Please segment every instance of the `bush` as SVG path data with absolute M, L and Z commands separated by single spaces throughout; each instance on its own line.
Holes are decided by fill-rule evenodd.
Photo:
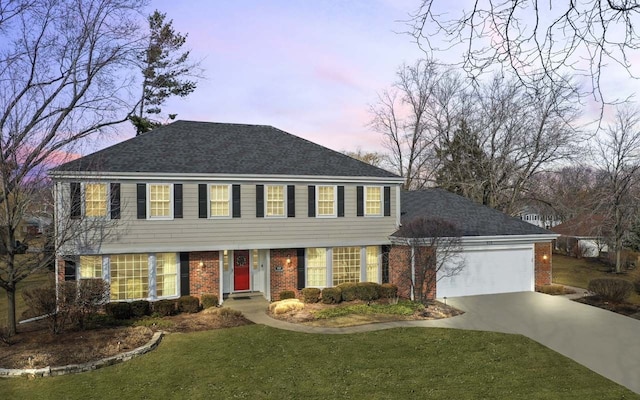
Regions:
M 341 289 L 342 295 L 342 301 L 348 302 L 353 301 L 357 299 L 357 294 L 356 283 L 352 283 L 351 282 L 347 283 L 343 283 L 337 286 Z
M 389 299 L 393 299 L 398 297 L 398 289 L 397 285 L 389 283 L 385 283 L 379 286 L 379 297 L 382 298 Z
M 284 290 L 280 292 L 279 296 L 279 300 L 292 299 L 296 299 L 295 292 L 291 290 Z
M 589 282 L 588 289 L 589 291 L 594 293 L 604 300 L 619 303 L 625 301 L 631 294 L 634 289 L 633 284 L 627 280 L 615 278 L 601 278 L 597 279 L 594 279 Z
M 154 313 L 156 313 L 160 316 L 168 316 L 176 314 L 176 300 L 170 300 L 166 299 L 164 300 L 160 300 L 154 303 L 153 304 L 153 309 Z
M 150 315 L 150 302 L 145 300 L 138 300 L 130 303 L 132 316 L 138 318 Z
M 130 319 L 132 315 L 132 310 L 130 302 L 113 302 L 107 304 L 105 308 L 106 314 L 113 317 L 113 318 L 121 320 Z
M 302 294 L 304 303 L 316 303 L 320 300 L 321 290 L 317 288 L 304 288 L 301 292 Z
M 342 302 L 342 291 L 340 287 L 329 287 L 322 290 L 322 303 L 327 304 L 336 304 Z
M 372 282 L 361 282 L 356 285 L 356 293 L 357 299 L 364 301 L 371 301 L 379 299 L 379 284 Z
M 633 283 L 636 293 L 640 294 L 640 280 L 638 280 Z
M 556 284 L 550 284 L 546 285 L 538 286 L 537 291 L 538 291 L 545 294 L 554 295 L 563 295 L 565 294 L 565 290 L 564 286 Z
M 200 311 L 200 304 L 199 299 L 193 296 L 183 296 L 178 299 L 177 306 L 179 312 L 190 313 L 196 313 Z
M 304 304 L 297 299 L 287 299 L 276 302 L 269 304 L 269 311 L 272 313 L 277 315 L 286 313 L 292 311 L 296 311 L 304 309 Z
M 203 309 L 205 309 L 218 306 L 219 302 L 218 296 L 210 294 L 203 294 L 201 297 L 201 304 Z

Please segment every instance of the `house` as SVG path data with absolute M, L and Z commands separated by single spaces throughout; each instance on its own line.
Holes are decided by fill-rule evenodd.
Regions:
M 551 230 L 561 236 L 555 242 L 555 249 L 579 257 L 599 257 L 601 252 L 608 252 L 608 247 L 606 241 L 610 229 L 604 216 L 595 214 L 584 214 L 576 217 L 554 227 Z
M 547 207 L 533 206 L 529 205 L 522 208 L 518 215 L 520 219 L 533 225 L 547 229 L 550 229 L 562 223 L 562 219 L 551 207 L 545 206 Z
M 187 295 L 216 294 L 221 300 L 232 293 L 261 292 L 267 299 L 277 300 L 281 291 L 315 287 L 319 288 L 360 281 L 387 282 L 393 277 L 392 236 L 401 224 L 401 197 L 407 196 L 406 203 L 409 213 L 445 211 L 416 204 L 428 198 L 428 193 L 442 195 L 442 191 L 425 191 L 422 199 L 401 191 L 403 179 L 396 175 L 269 126 L 178 121 L 55 168 L 49 172 L 55 184 L 56 224 L 71 224 L 74 232 L 82 232 L 60 246 L 56 264 L 58 280 L 102 278 L 110 282 L 112 301 L 140 299 L 156 300 Z M 468 276 L 475 279 L 479 273 L 508 274 L 508 281 L 522 272 L 529 284 L 482 285 L 480 290 L 438 288 L 438 296 L 479 292 L 533 290 L 533 258 L 550 257 L 550 235 L 544 230 L 528 231 L 523 229 L 514 235 L 509 235 L 510 226 L 494 235 L 479 231 L 467 250 L 474 260 L 483 261 Z M 466 202 L 450 212 L 465 224 L 477 218 L 476 209 Z M 491 217 L 503 222 L 504 215 L 494 210 Z M 459 195 L 444 201 L 460 202 Z M 540 267 L 550 270 L 550 259 Z M 486 251 L 479 259 L 473 251 Z M 500 272 L 488 271 L 495 264 Z

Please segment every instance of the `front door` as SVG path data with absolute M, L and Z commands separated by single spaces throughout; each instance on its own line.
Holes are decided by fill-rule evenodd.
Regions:
M 234 291 L 241 291 L 250 289 L 250 278 L 249 255 L 249 250 L 237 250 L 233 252 L 234 266 Z

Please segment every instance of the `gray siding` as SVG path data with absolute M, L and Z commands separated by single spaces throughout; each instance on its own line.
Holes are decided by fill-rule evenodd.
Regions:
M 256 218 L 256 185 L 264 182 L 241 182 L 241 218 L 215 219 L 198 219 L 198 183 L 183 182 L 183 218 L 170 220 L 136 220 L 136 182 L 121 182 L 122 217 L 117 223 L 117 235 L 111 235 L 104 240 L 97 251 L 104 254 L 130 252 L 181 251 L 236 249 L 282 248 L 324 246 L 377 245 L 390 243 L 388 238 L 397 228 L 396 223 L 397 195 L 398 185 L 391 185 L 391 213 L 390 217 L 356 217 L 356 184 L 342 184 L 345 188 L 345 217 L 327 218 L 309 218 L 307 211 L 307 186 L 315 183 L 296 183 L 296 218 Z M 69 184 L 65 183 L 61 187 L 68 191 Z

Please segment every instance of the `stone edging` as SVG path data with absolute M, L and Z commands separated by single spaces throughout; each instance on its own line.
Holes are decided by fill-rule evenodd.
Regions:
M 130 351 L 87 363 L 79 364 L 73 364 L 55 367 L 49 367 L 30 369 L 8 369 L 0 368 L 0 378 L 8 378 L 25 376 L 32 377 L 41 377 L 63 375 L 90 371 L 124 362 L 153 350 L 158 346 L 163 336 L 163 332 L 156 332 L 146 344 Z

